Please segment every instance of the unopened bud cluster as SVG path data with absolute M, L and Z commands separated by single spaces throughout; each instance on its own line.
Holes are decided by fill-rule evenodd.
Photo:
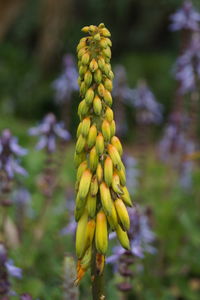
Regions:
M 77 130 L 77 139 L 75 157 L 75 162 L 77 169 L 77 181 L 76 186 L 77 192 L 75 214 L 76 221 L 78 222 L 76 236 L 76 252 L 79 260 L 77 269 L 78 273 L 77 280 L 79 281 L 91 263 L 92 249 L 93 239 L 97 250 L 96 265 L 100 274 L 103 270 L 105 257 L 108 245 L 108 234 L 109 230 L 114 230 L 121 244 L 124 248 L 129 249 L 129 240 L 127 234 L 130 224 L 126 206 L 133 206 L 126 185 L 125 169 L 121 159 L 122 153 L 122 146 L 119 139 L 115 135 L 115 122 L 113 118 L 113 112 L 111 108 L 112 102 L 112 95 L 111 97 L 113 74 L 110 63 L 111 55 L 111 46 L 110 33 L 105 27 L 103 23 L 98 26 L 90 25 L 81 30 L 89 35 L 81 39 L 77 48 L 78 58 L 80 95 L 84 99 L 79 103 L 78 112 L 80 119 L 80 123 Z

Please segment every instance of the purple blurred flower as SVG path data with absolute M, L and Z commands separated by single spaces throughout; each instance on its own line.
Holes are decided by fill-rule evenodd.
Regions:
M 62 123 L 57 123 L 55 115 L 52 113 L 48 113 L 45 117 L 41 123 L 41 124 L 36 127 L 30 128 L 29 130 L 29 134 L 34 136 L 38 136 L 40 137 L 35 149 L 40 150 L 46 148 L 49 153 L 56 151 L 56 142 L 57 138 L 67 141 L 70 139 L 70 135 L 68 131 L 64 129 L 64 124 Z
M 13 192 L 12 199 L 13 197 L 13 202 L 21 205 L 25 205 L 29 203 L 30 203 L 31 199 L 31 195 L 29 191 L 25 188 L 23 187 L 21 187 L 19 188 Z
M 4 171 L 7 175 L 9 178 L 13 178 L 16 172 L 17 173 L 26 176 L 27 174 L 26 170 L 19 165 L 18 160 L 17 161 L 18 156 L 23 156 L 27 154 L 27 150 L 19 146 L 17 138 L 13 136 L 12 135 L 9 129 L 4 129 L 0 138 L 0 170 Z
M 20 296 L 20 299 L 23 300 L 32 300 L 32 297 L 28 294 L 24 294 Z
M 184 93 L 192 91 L 197 87 L 197 80 L 200 80 L 200 34 L 199 32 L 195 32 L 192 36 L 191 42 L 190 42 L 188 47 L 186 48 L 184 52 L 177 60 L 174 70 L 176 80 L 178 80 L 180 84 L 180 93 L 184 94 Z
M 131 102 L 133 97 L 133 89 L 132 89 L 128 86 L 127 77 L 126 71 L 123 65 L 117 65 L 115 68 L 114 72 L 115 74 L 113 92 L 113 96 L 120 99 L 122 101 L 126 104 Z
M 133 194 L 137 188 L 138 184 L 139 171 L 138 168 L 137 164 L 138 164 L 137 160 L 133 157 L 125 154 L 123 158 L 126 169 L 126 184 L 131 194 Z
M 3 243 L 1 241 L 0 243 L 0 299 L 1 297 L 1 296 L 5 296 L 11 293 L 10 287 L 10 283 L 9 276 L 20 278 L 22 277 L 22 270 L 14 266 L 11 260 L 8 260 L 7 255 L 7 251 Z
M 195 31 L 199 29 L 200 15 L 200 13 L 194 9 L 192 2 L 188 0 L 186 0 L 185 2 L 184 0 L 182 7 L 175 12 L 170 18 L 172 22 L 171 26 L 170 24 L 170 28 L 172 31 L 183 30 L 190 30 Z
M 130 227 L 128 234 L 130 242 L 131 250 L 132 255 L 140 258 L 144 258 L 144 254 L 146 253 L 150 253 L 152 254 L 156 253 L 156 249 L 151 245 L 153 243 L 155 239 L 155 235 L 150 228 L 148 216 L 145 214 L 139 206 L 135 207 L 133 207 L 128 209 L 131 224 Z M 110 263 L 116 263 L 121 255 L 123 255 L 128 250 L 126 250 L 120 246 L 118 246 L 113 248 L 113 255 L 107 258 L 107 262 Z
M 190 190 L 192 187 L 192 175 L 194 167 L 194 162 L 191 160 L 187 160 L 184 158 L 188 156 L 186 155 L 189 155 L 195 152 L 196 148 L 196 147 L 195 143 L 188 139 L 185 139 L 183 148 L 182 149 L 182 159 L 180 167 L 180 175 L 179 179 L 180 185 L 184 190 Z
M 55 98 L 58 103 L 62 103 L 65 101 L 70 101 L 73 92 L 79 91 L 78 90 L 78 81 L 77 83 L 78 74 L 74 58 L 71 54 L 68 54 L 64 56 L 63 63 L 64 68 L 63 72 L 53 83 L 53 87 L 55 91 Z
M 5 264 L 9 275 L 13 277 L 15 277 L 21 279 L 22 277 L 22 270 L 14 265 L 12 260 L 7 260 Z
M 138 83 L 138 87 L 137 88 L 133 90 L 133 100 L 130 105 L 133 105 L 137 111 L 137 119 L 138 123 L 144 124 L 148 124 L 152 123 L 157 124 L 161 122 L 162 120 L 162 105 L 156 102 L 156 100 L 152 92 L 149 88 L 144 80 L 140 80 Z

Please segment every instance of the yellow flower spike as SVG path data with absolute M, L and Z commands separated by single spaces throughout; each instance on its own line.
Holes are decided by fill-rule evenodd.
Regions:
M 110 33 L 102 22 L 99 26 L 87 26 L 82 29 L 87 36 L 81 39 L 77 47 L 77 51 L 78 59 L 80 95 L 82 98 L 78 108 L 78 113 L 80 120 L 80 124 L 77 130 L 77 136 L 76 151 L 74 159 L 77 168 L 77 180 L 75 186 L 77 194 L 75 209 L 75 218 L 78 222 L 76 242 L 77 246 L 77 253 L 79 258 L 77 270 L 77 278 L 76 283 L 78 283 L 83 276 L 85 272 L 91 265 L 91 258 L 94 252 L 96 252 L 96 273 L 101 274 L 104 267 L 105 255 L 108 245 L 108 230 L 115 230 L 119 240 L 123 247 L 129 250 L 129 243 L 127 234 L 123 229 L 128 230 L 130 221 L 129 220 L 126 207 L 132 205 L 131 200 L 126 187 L 125 188 L 126 180 L 125 168 L 121 159 L 122 153 L 122 146 L 119 139 L 115 135 L 116 128 L 112 108 L 112 97 L 111 92 L 113 88 L 112 81 L 114 77 L 110 62 L 112 41 L 109 39 Z M 86 213 L 88 218 L 83 219 Z M 82 237 L 80 233 L 83 226 Z M 96 248 L 93 253 L 92 247 Z M 93 257 L 93 267 L 95 261 Z
M 96 222 L 95 242 L 95 243 L 97 251 L 101 254 L 106 254 L 106 253 L 108 246 L 108 239 L 107 222 L 106 217 L 103 211 L 102 210 L 97 213 Z
M 124 203 L 120 198 L 119 198 L 114 201 L 116 202 L 114 202 L 118 217 L 121 222 L 122 225 L 125 230 L 129 230 L 130 228 L 130 221 L 129 217 L 128 212 Z

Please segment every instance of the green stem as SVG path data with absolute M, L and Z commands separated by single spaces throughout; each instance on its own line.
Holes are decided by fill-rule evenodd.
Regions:
M 96 250 L 95 243 L 93 243 L 92 263 L 91 273 L 92 277 L 92 294 L 93 300 L 105 300 L 104 291 L 104 276 L 103 271 L 101 275 L 98 274 L 98 271 L 96 267 L 96 255 L 97 251 Z

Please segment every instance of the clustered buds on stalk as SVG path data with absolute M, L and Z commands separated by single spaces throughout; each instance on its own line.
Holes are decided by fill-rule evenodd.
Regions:
M 80 95 L 84 99 L 79 103 L 78 112 L 81 121 L 77 130 L 77 140 L 75 154 L 75 162 L 77 169 L 77 179 L 76 186 L 77 192 L 75 212 L 75 218 L 78 223 L 76 234 L 76 252 L 78 257 L 77 278 L 77 284 L 91 264 L 92 250 L 92 244 L 94 243 L 97 251 L 96 260 L 96 266 L 100 274 L 103 272 L 105 257 L 108 245 L 108 233 L 109 229 L 116 231 L 117 236 L 121 244 L 124 248 L 129 249 L 129 242 L 127 231 L 130 226 L 129 217 L 127 211 L 126 206 L 133 206 L 126 185 L 126 181 L 125 168 L 121 160 L 122 152 L 122 146 L 119 139 L 115 135 L 115 122 L 113 118 L 113 112 L 111 108 L 112 102 L 112 95 L 111 97 L 113 74 L 110 63 L 111 53 L 110 48 L 112 44 L 110 38 L 110 33 L 105 27 L 102 23 L 97 27 L 92 25 L 84 27 L 82 31 L 90 35 L 81 39 L 77 47 L 78 58 Z

